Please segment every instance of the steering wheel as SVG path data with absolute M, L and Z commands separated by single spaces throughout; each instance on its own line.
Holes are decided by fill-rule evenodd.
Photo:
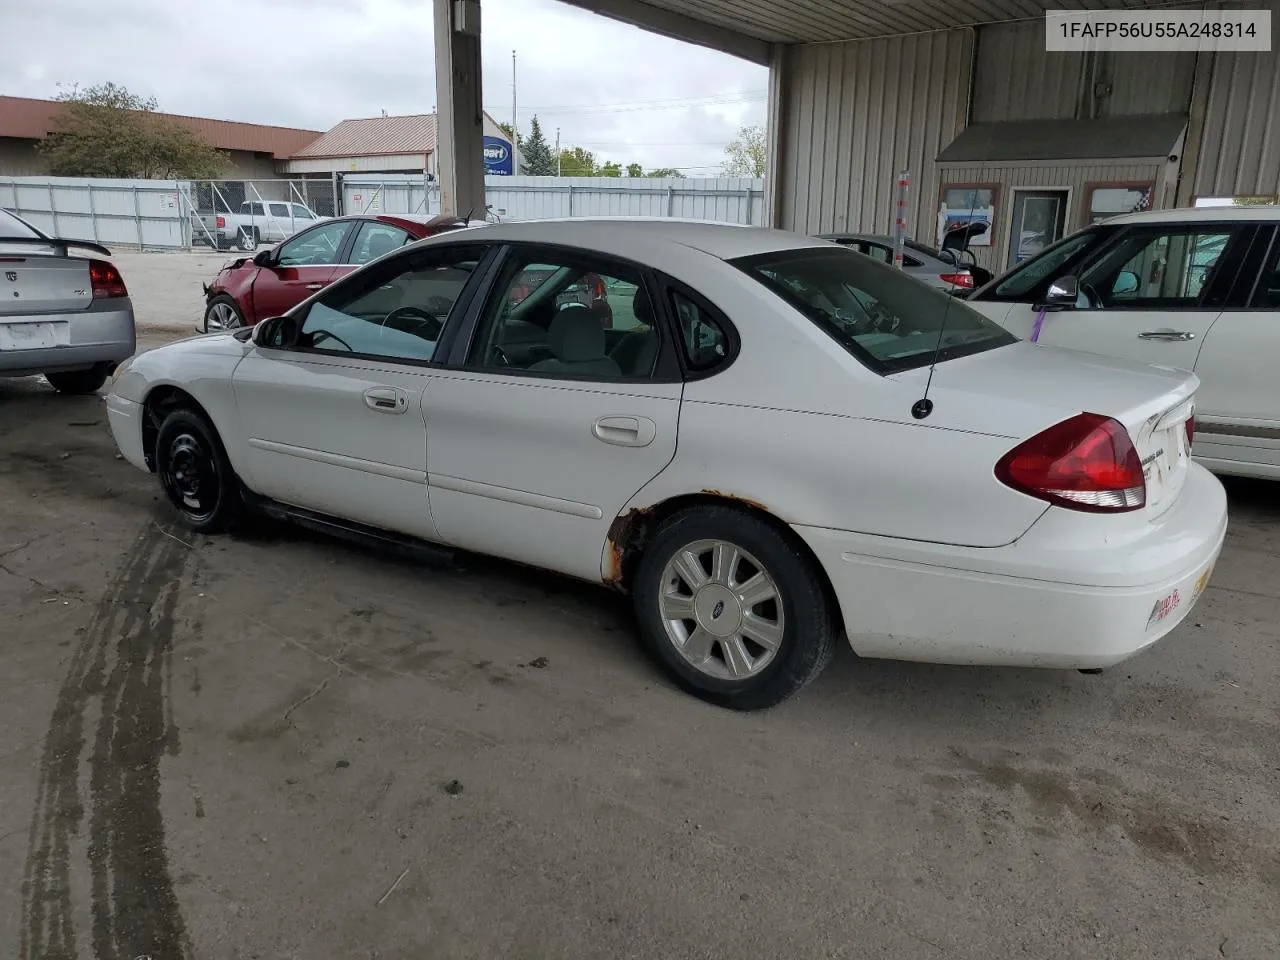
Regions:
M 890 333 L 895 332 L 900 323 L 900 318 L 877 301 L 867 309 L 870 318 L 872 330 L 882 333 Z
M 398 330 L 394 322 L 402 317 L 418 320 L 418 329 L 413 332 L 417 335 L 425 335 L 425 339 L 438 340 L 443 325 L 438 316 L 426 309 L 418 306 L 409 305 L 395 308 L 384 319 L 383 326 L 390 326 Z

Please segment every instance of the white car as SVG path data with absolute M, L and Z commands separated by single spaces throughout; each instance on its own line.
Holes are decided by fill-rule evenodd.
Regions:
M 1188 430 L 1198 380 L 1190 373 L 1026 345 L 957 299 L 826 241 L 771 230 L 665 220 L 572 220 L 503 224 L 431 238 L 389 254 L 256 328 L 192 338 L 141 354 L 118 372 L 107 399 L 111 428 L 124 458 L 155 474 L 182 521 L 197 532 L 223 530 L 250 507 L 363 536 L 419 541 L 496 556 L 629 591 L 645 643 L 685 690 L 742 710 L 774 705 L 817 676 L 843 631 L 859 655 L 931 661 L 1099 669 L 1147 648 L 1185 618 L 1206 584 L 1223 540 L 1228 513 L 1221 483 L 1190 460 Z M 606 279 L 613 326 L 605 330 L 597 310 L 559 295 L 587 273 Z
M 1280 479 L 1280 378 L 1275 371 L 1280 352 L 1280 206 L 1164 210 L 1130 214 L 1105 221 L 1067 237 L 970 296 L 972 306 L 1022 338 L 1029 339 L 1040 317 L 1039 342 L 1192 370 L 1200 379 L 1195 423 L 1197 460 L 1218 473 Z

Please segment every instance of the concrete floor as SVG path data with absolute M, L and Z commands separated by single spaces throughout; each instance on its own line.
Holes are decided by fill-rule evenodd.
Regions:
M 172 526 L 153 480 L 116 459 L 99 399 L 62 397 L 33 381 L 0 381 L 0 946 L 2 956 L 53 958 L 658 958 L 1259 958 L 1280 957 L 1280 504 L 1275 485 L 1231 483 L 1233 525 L 1213 583 L 1191 619 L 1155 650 L 1107 674 L 945 668 L 859 660 L 844 651 L 818 683 L 773 712 L 745 716 L 711 708 L 674 690 L 638 652 L 625 604 L 605 592 L 490 561 L 448 571 L 415 565 L 293 530 L 264 528 L 246 539 L 192 537 Z

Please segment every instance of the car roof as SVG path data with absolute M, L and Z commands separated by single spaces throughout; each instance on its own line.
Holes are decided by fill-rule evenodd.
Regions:
M 829 249 L 829 241 L 781 230 L 718 222 L 660 217 L 594 217 L 590 218 L 560 218 L 488 224 L 485 230 L 486 237 L 502 240 L 561 243 L 616 250 L 629 241 L 668 243 L 692 248 L 725 260 L 799 248 Z
M 1280 220 L 1280 204 L 1253 206 L 1193 207 L 1144 211 L 1119 215 L 1103 221 L 1112 224 L 1170 223 L 1193 222 L 1248 222 Z

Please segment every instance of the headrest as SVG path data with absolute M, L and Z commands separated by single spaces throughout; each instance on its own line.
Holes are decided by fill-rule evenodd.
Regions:
M 549 347 L 557 359 L 566 362 L 580 362 L 599 359 L 605 355 L 605 334 L 598 318 L 582 304 L 571 304 L 559 311 L 551 323 L 548 334 Z

